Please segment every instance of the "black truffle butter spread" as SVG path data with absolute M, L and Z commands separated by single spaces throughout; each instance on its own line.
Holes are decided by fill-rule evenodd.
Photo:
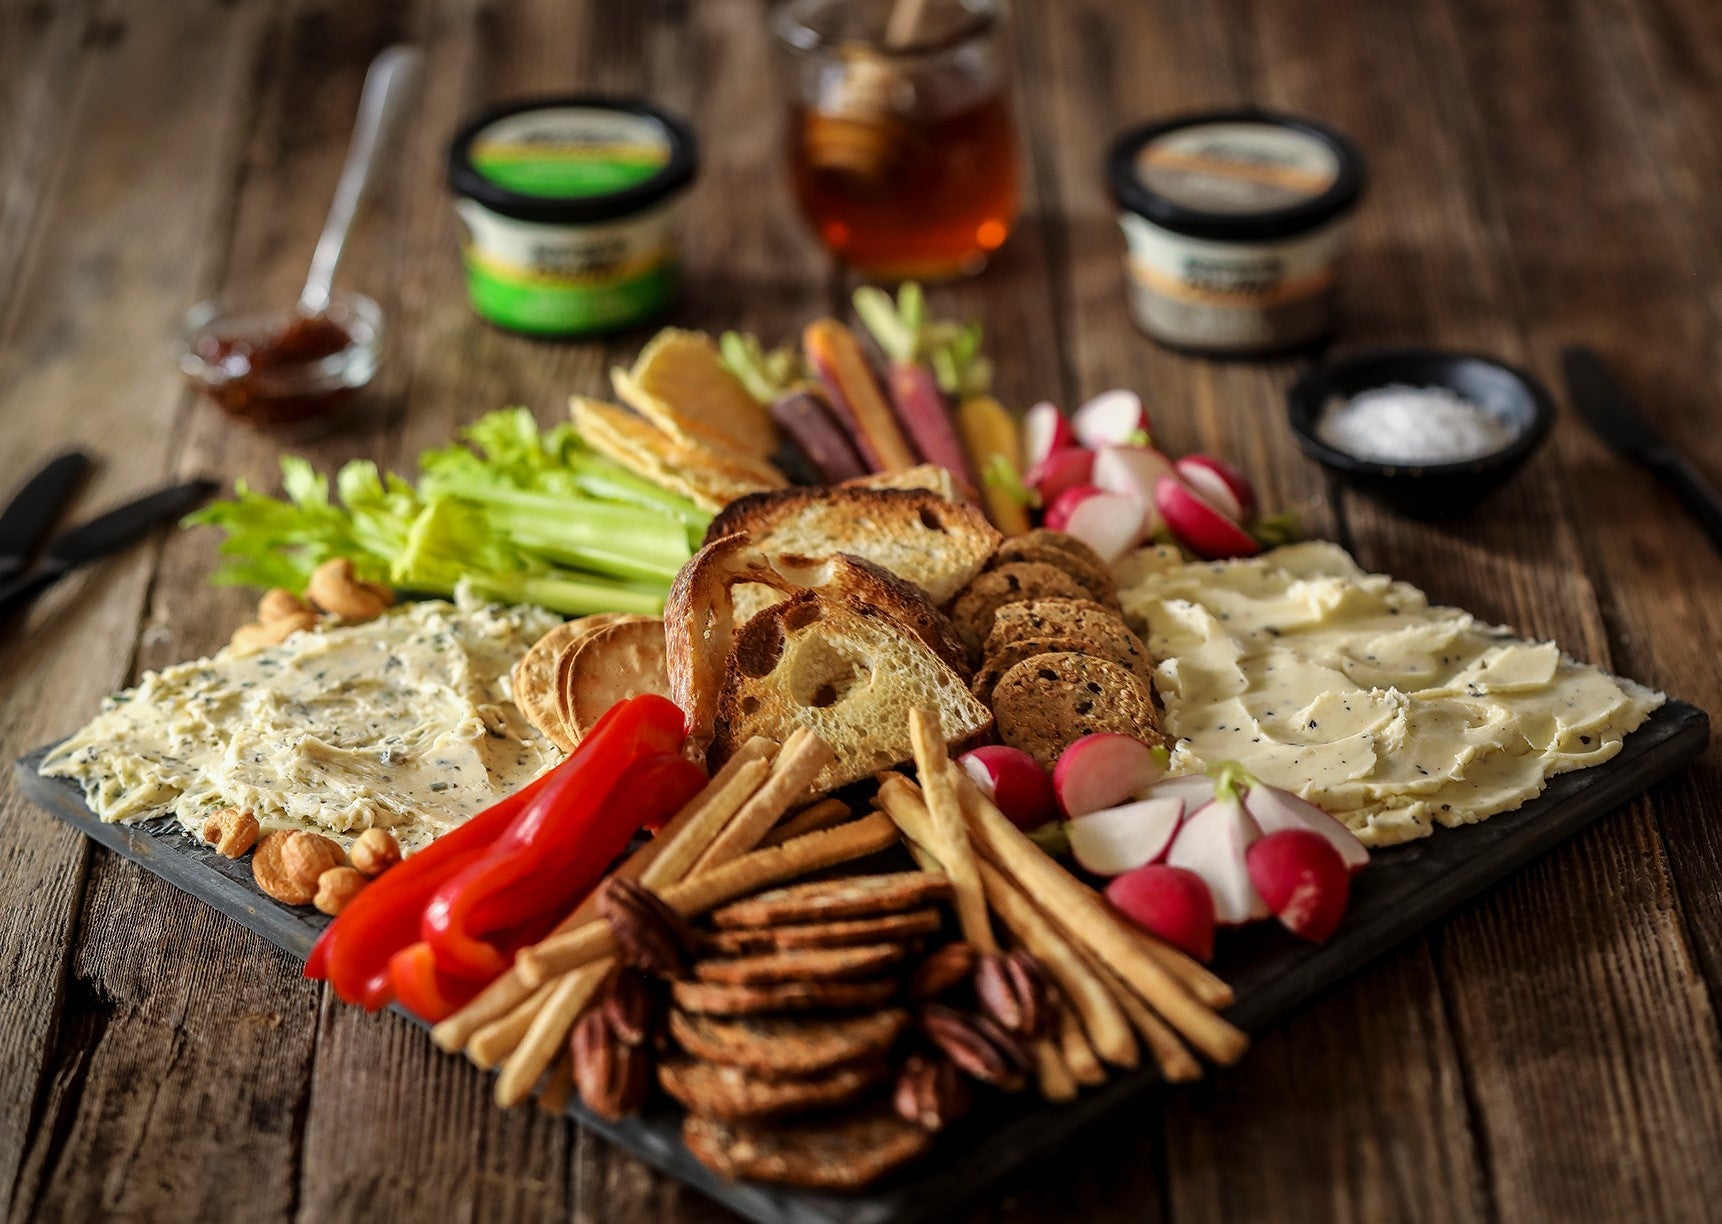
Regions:
M 1309 120 L 1256 110 L 1185 116 L 1148 125 L 1123 134 L 1114 144 L 1107 160 L 1108 179 L 1128 245 L 1127 278 L 1133 312 L 1140 326 L 1152 337 L 1174 347 L 1237 354 L 1271 352 L 1301 345 L 1330 331 L 1339 266 L 1348 237 L 1348 221 L 1364 187 L 1363 158 L 1346 138 Z

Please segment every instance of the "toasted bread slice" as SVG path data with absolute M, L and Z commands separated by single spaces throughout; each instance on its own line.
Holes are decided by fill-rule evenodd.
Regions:
M 839 487 L 871 489 L 925 489 L 953 502 L 969 503 L 973 501 L 973 492 L 959 486 L 957 480 L 947 468 L 936 464 L 926 463 L 900 471 L 875 473 L 843 481 Z
M 720 453 L 736 452 L 764 462 L 777 447 L 776 430 L 769 412 L 723 363 L 717 346 L 702 332 L 668 328 L 659 332 L 640 352 L 631 369 L 613 368 L 611 381 L 618 397 L 659 428 L 683 440 L 702 443 Z
M 689 740 L 696 753 L 710 740 L 737 623 L 731 592 L 743 583 L 755 583 L 785 595 L 811 589 L 846 594 L 875 607 L 885 609 L 953 671 L 966 678 L 965 648 L 949 622 L 917 587 L 860 558 L 841 555 L 814 559 L 773 556 L 755 547 L 746 536 L 738 534 L 711 541 L 677 574 L 667 601 L 665 628 L 670 695 L 687 715 Z
M 1002 539 L 977 508 L 952 502 L 927 489 L 786 489 L 740 498 L 718 515 L 708 529 L 706 542 L 741 531 L 765 552 L 810 557 L 844 554 L 865 558 L 925 590 L 936 605 L 944 605 L 978 575 Z
M 916 705 L 936 709 L 954 750 L 980 742 L 992 731 L 992 714 L 968 690 L 961 675 L 888 609 L 847 594 L 808 591 L 766 609 L 737 633 L 718 706 L 709 758 L 715 767 L 754 734 L 784 739 L 797 727 L 806 727 L 835 749 L 836 759 L 815 779 L 814 790 L 833 790 L 914 758 L 907 717 Z

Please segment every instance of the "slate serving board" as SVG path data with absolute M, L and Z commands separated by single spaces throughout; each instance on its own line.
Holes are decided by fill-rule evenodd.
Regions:
M 1222 936 L 1215 966 L 1235 988 L 1239 1002 L 1227 1015 L 1246 1030 L 1256 1032 L 1556 844 L 1695 760 L 1708 744 L 1709 722 L 1704 711 L 1674 700 L 1628 737 L 1621 752 L 1604 766 L 1560 775 L 1536 801 L 1475 826 L 1437 832 L 1422 841 L 1381 851 L 1355 880 L 1350 910 L 1339 934 L 1324 946 L 1303 944 L 1268 922 Z M 576 1102 L 569 1111 L 579 1122 L 759 1224 L 921 1224 L 953 1213 L 986 1195 L 996 1196 L 1026 1166 L 1052 1153 L 1120 1106 L 1160 1084 L 1151 1069 L 1119 1077 L 1068 1106 L 1051 1107 L 1025 1098 L 1010 1098 L 939 1140 L 932 1157 L 865 1196 L 846 1197 L 719 1180 L 691 1157 L 679 1141 L 679 1115 L 665 1106 L 641 1119 L 614 1125 L 589 1115 Z M 254 887 L 248 861 L 229 861 L 189 839 L 166 821 L 131 826 L 105 825 L 87 810 L 75 785 L 37 773 L 45 748 L 20 759 L 16 767 L 22 789 L 33 801 L 97 841 L 204 901 L 297 957 L 304 957 L 328 918 L 277 904 Z

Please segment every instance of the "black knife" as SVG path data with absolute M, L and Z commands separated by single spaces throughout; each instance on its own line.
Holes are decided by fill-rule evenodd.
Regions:
M 1645 466 L 1681 498 L 1718 549 L 1722 551 L 1722 495 L 1686 456 L 1663 439 L 1640 413 L 1614 379 L 1599 354 L 1587 346 L 1573 346 L 1563 350 L 1562 363 L 1570 397 L 1593 432 L 1614 451 Z
M 72 499 L 91 467 L 89 456 L 72 450 L 48 462 L 28 480 L 0 515 L 0 584 L 23 572 Z
M 195 480 L 144 496 L 65 532 L 49 543 L 41 562 L 27 574 L 0 586 L 0 623 L 5 621 L 32 601 L 40 593 L 79 566 L 119 550 L 140 539 L 158 525 L 176 520 L 205 502 L 219 487 L 210 480 Z

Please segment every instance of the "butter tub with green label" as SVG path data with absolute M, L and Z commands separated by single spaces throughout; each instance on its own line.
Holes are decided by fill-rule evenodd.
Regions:
M 575 336 L 612 331 L 641 323 L 663 312 L 674 298 L 678 273 L 677 212 L 697 169 L 697 146 L 690 127 L 680 119 L 637 100 L 575 96 L 511 104 L 479 116 L 458 134 L 450 149 L 448 179 L 463 228 L 462 248 L 472 306 L 482 318 L 505 329 L 540 336 Z

